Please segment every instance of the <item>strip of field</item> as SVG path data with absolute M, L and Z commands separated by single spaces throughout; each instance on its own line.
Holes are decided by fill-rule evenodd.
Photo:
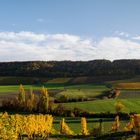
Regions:
M 111 84 L 122 83 L 127 83 L 140 82 L 140 75 L 138 75 L 132 78 L 129 78 L 121 80 L 109 81 L 110 82 L 106 82 Z
M 54 78 L 52 79 L 47 81 L 47 84 L 57 84 L 62 83 L 60 84 L 65 83 L 66 83 L 72 78 Z
M 69 121 L 68 122 L 66 118 L 66 121 L 69 127 L 77 134 L 79 133 L 80 135 L 80 119 L 77 119 L 77 120 L 73 122 Z M 93 128 L 97 128 L 99 126 L 99 122 L 98 121 L 96 122 L 91 122 L 95 120 L 92 119 L 92 120 L 87 119 L 88 129 L 90 132 L 93 132 Z M 110 132 L 111 130 L 112 125 L 113 121 L 107 121 L 103 122 L 103 132 L 106 133 Z M 121 121 L 120 124 L 120 129 L 119 127 L 118 131 L 123 131 L 125 126 L 128 121 Z M 56 130 L 59 131 L 60 131 L 60 122 L 55 123 L 55 119 L 54 121 L 54 125 L 53 125 Z
M 44 83 L 45 84 L 67 84 L 65 83 L 72 84 L 84 84 L 93 83 L 95 84 L 100 83 L 104 84 L 103 83 L 113 84 L 116 83 L 120 83 L 139 82 L 140 80 L 140 76 L 138 75 L 132 78 L 125 76 L 119 76 L 113 75 L 115 76 L 93 76 L 89 77 L 85 76 L 79 77 L 64 77 L 56 78 L 40 77 L 25 77 L 17 76 L 19 77 L 15 76 L 0 76 L 0 85 L 11 85 L 26 84 L 24 85 L 33 84 L 40 84 Z M 119 80 L 119 79 L 123 79 L 124 80 Z
M 75 107 L 88 111 L 96 113 L 107 112 L 115 113 L 115 109 L 114 105 L 117 101 L 121 101 L 124 104 L 125 108 L 121 111 L 128 113 L 133 112 L 140 113 L 140 100 L 138 99 L 122 99 L 116 100 L 118 99 L 114 100 L 116 99 L 106 99 L 108 100 L 103 100 L 89 101 L 83 102 L 67 103 L 62 104 L 66 107 L 71 108 L 75 108 Z
M 0 86 L 0 93 L 5 93 L 14 92 L 18 92 L 19 86 L 20 85 L 8 85 L 4 86 Z M 32 86 L 33 90 L 40 90 L 40 89 L 43 85 L 23 85 L 25 90 L 30 90 L 28 89 Z M 48 89 L 64 89 L 64 86 L 47 86 Z
M 137 89 L 125 90 L 127 89 L 123 90 L 125 89 L 121 90 L 120 94 L 118 98 L 121 99 L 140 99 L 140 89 L 136 90 Z
M 51 89 L 69 89 L 67 90 L 72 89 L 77 89 L 75 90 L 84 89 L 82 90 L 94 89 L 96 92 L 96 90 L 98 91 L 102 91 L 108 89 L 107 87 L 103 85 L 104 86 L 100 85 L 96 85 L 98 86 L 91 84 L 77 85 L 68 86 L 64 86 L 57 84 L 59 85 L 53 84 L 55 85 L 50 85 L 46 86 L 46 88 Z M 4 86 L 0 86 L 0 92 L 14 92 L 18 91 L 19 85 L 8 85 Z M 26 91 L 27 90 L 31 87 L 30 86 L 34 87 L 33 88 L 33 90 L 39 90 L 41 86 L 42 86 L 44 85 L 23 85 Z
M 121 83 L 113 84 L 113 87 L 119 89 L 140 89 L 140 82 L 134 82 L 132 83 Z
M 0 85 L 13 85 L 26 84 L 24 85 L 33 84 L 38 84 L 46 82 L 50 79 L 49 78 L 43 77 L 24 77 L 10 76 L 0 76 Z
M 101 85 L 95 86 L 97 85 L 79 85 L 75 86 L 70 86 L 66 87 L 64 91 L 59 93 L 55 96 L 56 99 L 60 98 L 60 97 L 65 95 L 70 99 L 86 98 L 95 98 L 99 96 L 101 96 L 105 93 L 103 92 L 110 90 L 105 86 Z
M 9 92 L 7 93 L 14 92 L 18 92 L 19 86 L 20 85 L 11 85 L 7 86 L 0 86 L 0 93 L 2 93 Z M 25 90 L 28 90 L 30 87 L 30 85 L 24 85 Z M 34 90 L 37 90 L 41 87 L 38 86 L 32 86 Z

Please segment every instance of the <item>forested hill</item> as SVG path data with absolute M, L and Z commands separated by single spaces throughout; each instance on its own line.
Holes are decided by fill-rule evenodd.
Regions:
M 29 76 L 34 77 L 32 76 L 59 77 L 68 77 L 87 76 L 96 76 L 117 75 L 140 75 L 140 59 L 138 60 L 116 60 L 112 62 L 108 60 L 103 60 L 83 61 L 39 61 L 19 62 L 1 62 L 0 65 L 0 76 Z

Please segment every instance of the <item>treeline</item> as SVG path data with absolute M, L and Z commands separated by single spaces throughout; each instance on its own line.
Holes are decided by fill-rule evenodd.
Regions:
M 24 86 L 23 88 L 22 83 L 19 87 L 19 92 L 17 96 L 15 98 L 11 99 L 2 100 L 2 105 L 1 109 L 7 110 L 11 110 L 19 112 L 19 111 L 24 112 L 31 112 L 29 113 L 33 112 L 44 113 L 48 113 L 50 108 L 49 103 L 49 97 L 47 88 L 44 87 L 44 86 L 40 89 L 40 93 L 38 97 L 37 98 L 33 92 L 32 87 L 30 87 L 29 92 L 29 94 L 25 93 Z
M 125 75 L 130 76 L 139 75 L 140 73 L 140 59 L 138 60 L 132 59 L 134 60 L 115 60 L 112 62 L 109 60 L 103 60 L 83 61 L 37 61 L 17 62 L 0 62 L 0 76 L 22 76 L 39 77 L 37 76 L 44 77 L 69 77 L 88 76 L 102 76 Z

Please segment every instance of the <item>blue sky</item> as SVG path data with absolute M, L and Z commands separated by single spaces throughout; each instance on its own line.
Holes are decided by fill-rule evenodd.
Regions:
M 1 20 L 0 25 L 0 29 L 6 31 L 16 31 L 27 30 L 35 32 L 56 33 L 64 33 L 80 35 L 89 35 L 98 36 L 109 35 L 113 32 L 117 30 L 128 32 L 134 34 L 138 34 L 140 31 L 139 24 L 140 26 L 140 20 L 139 16 L 140 12 L 140 0 L 4 0 L 0 2 L 0 18 Z
M 0 52 L 5 54 L 2 56 L 0 56 L 1 61 L 29 60 L 82 60 L 101 59 L 105 58 L 110 60 L 127 58 L 135 58 L 139 59 L 140 47 L 140 17 L 139 19 L 140 11 L 140 0 L 0 0 Z M 29 45 L 33 47 L 31 48 L 26 47 L 23 57 L 18 56 L 11 51 L 16 50 L 16 48 L 11 47 L 13 43 L 17 48 L 17 50 L 21 50 L 21 43 L 24 47 Z M 119 57 L 114 57 L 115 53 L 113 50 L 117 50 L 120 49 Z M 43 39 L 38 42 L 34 40 L 42 36 L 40 35 L 44 36 L 44 41 Z M 62 57 L 66 49 L 69 55 L 66 57 Z M 43 55 L 37 53 L 39 48 L 43 53 Z M 37 57 L 31 56 L 35 53 Z M 84 53 L 86 49 L 88 53 Z M 52 53 L 52 57 L 48 52 Z M 80 49 L 79 45 L 83 46 Z M 78 49 L 72 49 L 76 47 Z M 33 54 L 31 55 L 31 49 Z M 99 53 L 101 54 L 99 58 Z M 33 36 L 35 37 L 33 40 Z

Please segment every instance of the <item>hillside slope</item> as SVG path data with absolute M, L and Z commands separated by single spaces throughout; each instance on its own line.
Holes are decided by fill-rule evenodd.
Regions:
M 92 61 L 46 61 L 40 61 L 20 62 L 1 62 L 0 65 L 0 76 L 27 76 L 34 77 L 39 76 L 44 77 L 72 77 L 91 76 L 125 76 L 125 77 L 129 76 L 140 75 L 140 60 L 116 60 L 112 62 L 108 60 L 94 60 Z

